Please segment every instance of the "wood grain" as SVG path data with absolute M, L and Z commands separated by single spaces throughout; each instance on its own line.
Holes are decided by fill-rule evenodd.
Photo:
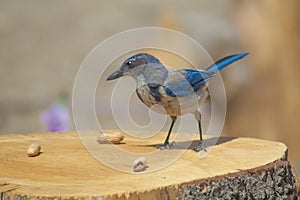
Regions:
M 0 199 L 12 199 L 51 198 L 68 199 L 75 198 L 90 199 L 94 198 L 103 199 L 190 199 L 192 195 L 204 195 L 207 190 L 209 184 L 218 186 L 217 182 L 222 182 L 245 176 L 251 176 L 256 174 L 263 180 L 262 169 L 268 176 L 268 173 L 275 174 L 276 170 L 285 169 L 284 173 L 289 174 L 291 188 L 287 191 L 292 195 L 296 194 L 295 181 L 287 157 L 287 148 L 283 143 L 247 138 L 221 138 L 208 155 L 200 160 L 198 154 L 189 149 L 177 160 L 167 167 L 148 173 L 126 173 L 115 170 L 103 164 L 90 155 L 82 144 L 76 132 L 67 132 L 65 133 L 46 133 L 7 135 L 0 137 Z M 162 142 L 165 135 L 162 133 L 148 140 L 140 140 L 126 136 L 123 143 L 117 146 L 128 151 L 148 152 L 159 151 L 153 148 L 152 144 Z M 35 157 L 28 157 L 25 152 L 31 143 L 39 143 L 42 147 L 40 156 Z M 172 149 L 165 152 L 177 151 Z M 151 166 L 150 160 L 147 165 Z M 214 194 L 210 192 L 207 196 Z

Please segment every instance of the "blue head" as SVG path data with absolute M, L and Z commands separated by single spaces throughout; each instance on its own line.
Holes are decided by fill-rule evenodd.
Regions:
M 135 77 L 143 73 L 144 70 L 147 65 L 155 64 L 157 65 L 161 64 L 159 60 L 153 56 L 149 54 L 143 53 L 139 53 L 125 60 L 122 64 L 119 70 L 116 71 L 110 75 L 107 79 L 107 80 L 111 80 L 116 79 L 123 76 L 130 76 Z

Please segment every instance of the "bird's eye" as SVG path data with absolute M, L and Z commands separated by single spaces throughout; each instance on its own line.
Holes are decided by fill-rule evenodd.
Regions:
M 128 60 L 126 63 L 126 65 L 130 67 L 130 68 L 134 67 L 134 62 L 132 60 Z

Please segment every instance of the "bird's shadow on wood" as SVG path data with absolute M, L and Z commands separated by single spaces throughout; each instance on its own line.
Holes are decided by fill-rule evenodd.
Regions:
M 219 145 L 224 143 L 229 142 L 237 138 L 238 137 L 212 137 L 214 138 L 205 139 L 204 142 L 206 148 L 216 145 Z M 193 150 L 193 147 L 197 146 L 199 144 L 199 140 L 194 140 L 192 141 L 188 141 L 176 142 L 175 140 L 175 145 L 171 148 L 174 149 L 189 149 Z M 156 148 L 158 146 L 162 144 L 162 143 L 158 144 L 142 145 L 140 145 L 138 146 L 143 146 Z

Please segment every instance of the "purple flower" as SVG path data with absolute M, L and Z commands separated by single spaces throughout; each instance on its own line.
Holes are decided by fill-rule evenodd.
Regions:
M 62 101 L 58 101 L 54 103 L 48 108 L 48 109 L 42 112 L 41 117 L 42 120 L 47 130 L 48 131 L 52 132 L 56 132 L 69 131 L 70 129 L 70 116 L 67 108 L 64 102 Z

